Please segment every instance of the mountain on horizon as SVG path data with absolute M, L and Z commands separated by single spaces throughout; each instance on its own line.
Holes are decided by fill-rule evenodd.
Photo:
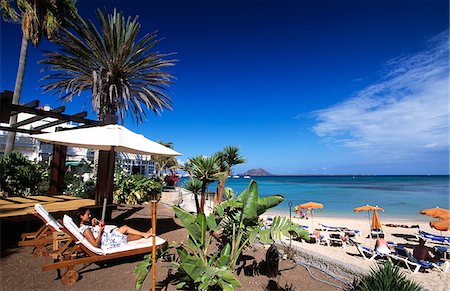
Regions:
M 259 169 L 251 169 L 247 171 L 240 175 L 255 176 L 272 176 L 272 174 L 261 168 L 257 168 Z

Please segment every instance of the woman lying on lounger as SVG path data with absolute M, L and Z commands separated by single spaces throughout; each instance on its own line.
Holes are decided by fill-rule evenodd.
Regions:
M 143 238 L 149 238 L 152 233 L 151 229 L 147 232 L 141 232 L 125 225 L 118 227 L 114 228 L 110 231 L 105 231 L 105 226 L 101 224 L 94 226 L 91 217 L 90 210 L 85 208 L 81 208 L 77 213 L 76 218 L 80 220 L 78 224 L 80 231 L 83 235 L 93 246 L 97 247 L 101 247 L 104 249 L 108 249 L 121 246 L 125 244 L 129 241 L 137 240 Z

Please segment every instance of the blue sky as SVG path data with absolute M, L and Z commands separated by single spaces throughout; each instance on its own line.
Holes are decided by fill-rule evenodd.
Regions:
M 168 92 L 173 100 L 173 111 L 164 111 L 160 117 L 149 113 L 147 123 L 137 125 L 126 119 L 126 126 L 154 140 L 172 141 L 177 151 L 184 153 L 180 160 L 197 155 L 209 155 L 229 144 L 239 146 L 248 163 L 235 168 L 237 173 L 253 168 L 263 168 L 274 174 L 449 174 L 448 103 L 448 43 L 449 5 L 447 1 L 194 1 L 92 1 L 78 0 L 79 14 L 96 22 L 95 9 L 105 7 L 111 11 L 114 6 L 130 16 L 139 15 L 143 35 L 158 29 L 158 36 L 165 38 L 156 48 L 162 53 L 176 52 L 177 64 L 169 70 L 177 79 Z M 1 22 L 1 90 L 14 88 L 21 36 L 20 25 Z M 43 76 L 37 62 L 43 58 L 42 51 L 56 49 L 44 40 L 37 49 L 30 45 L 21 102 L 40 99 L 42 105 L 58 106 L 57 96 L 42 93 L 40 80 Z M 67 105 L 66 113 L 75 113 L 85 109 L 95 118 L 87 100 L 91 93 L 87 92 Z

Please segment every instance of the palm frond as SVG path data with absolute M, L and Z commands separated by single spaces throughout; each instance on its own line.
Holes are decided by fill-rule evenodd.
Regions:
M 99 30 L 91 20 L 86 21 L 79 17 L 71 23 L 74 33 L 64 28 L 54 41 L 59 47 L 59 52 L 47 52 L 44 59 L 39 63 L 47 65 L 43 70 L 50 73 L 42 79 L 47 82 L 42 86 L 45 91 L 59 94 L 60 100 L 69 101 L 76 95 L 80 95 L 84 91 L 89 90 L 92 95 L 92 108 L 98 115 L 100 120 L 107 113 L 118 114 L 121 121 L 131 113 L 135 119 L 138 124 L 146 119 L 146 110 L 159 114 L 165 109 L 171 110 L 172 101 L 166 92 L 174 78 L 170 73 L 163 71 L 168 67 L 173 66 L 177 60 L 167 58 L 173 54 L 163 54 L 152 51 L 159 42 L 155 32 L 146 35 L 138 39 L 141 26 L 138 21 L 138 17 L 133 18 L 125 18 L 122 13 L 115 10 L 112 14 L 108 14 L 106 10 L 97 10 Z

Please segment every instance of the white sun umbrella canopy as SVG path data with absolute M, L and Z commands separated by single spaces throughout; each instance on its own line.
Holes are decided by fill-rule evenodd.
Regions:
M 43 142 L 68 146 L 94 149 L 108 151 L 113 150 L 116 152 L 124 152 L 138 154 L 160 155 L 167 156 L 180 156 L 182 154 L 160 144 L 155 142 L 120 125 L 114 124 L 84 128 L 32 135 L 35 138 Z

